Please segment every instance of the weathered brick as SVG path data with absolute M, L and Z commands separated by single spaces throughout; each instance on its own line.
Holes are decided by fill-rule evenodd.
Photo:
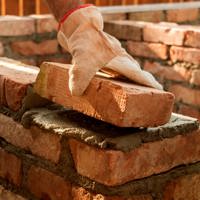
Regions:
M 15 36 L 30 35 L 34 33 L 35 31 L 34 20 L 29 17 L 25 17 L 9 16 L 1 16 L 0 19 L 0 36 Z
M 199 29 L 195 29 L 193 30 L 188 30 L 186 33 L 186 35 L 184 45 L 193 47 L 200 48 L 200 31 Z
M 18 186 L 21 184 L 21 175 L 22 171 L 21 170 L 22 164 L 20 158 L 19 158 L 14 155 L 7 152 L 1 148 L 0 149 L 0 177 L 1 177 L 8 180 L 9 182 L 13 183 Z
M 126 153 L 124 152 L 112 150 L 104 150 L 93 147 L 80 142 L 74 139 L 70 139 L 69 143 L 77 171 L 78 173 L 91 179 L 104 184 L 108 186 L 120 185 L 127 182 L 137 179 L 139 179 L 170 170 L 174 167 L 179 165 L 192 163 L 200 161 L 200 145 L 199 147 L 200 131 L 196 131 L 191 133 L 184 136 L 180 135 L 170 138 L 164 139 L 160 141 L 145 143 L 141 146 Z
M 145 70 L 151 73 L 157 77 L 158 77 L 161 82 L 162 82 L 167 79 L 168 80 L 180 81 L 184 81 L 184 78 L 176 71 L 175 71 L 173 67 L 168 66 L 164 66 L 157 62 L 155 62 L 145 61 L 144 66 L 143 65 L 144 70 Z
M 0 200 L 29 200 L 22 197 L 21 196 L 14 193 L 10 191 L 5 189 L 4 187 L 0 186 Z
M 119 20 L 125 20 L 126 18 L 126 13 L 103 13 L 103 17 L 104 21 Z
M 179 64 L 181 63 L 176 63 L 178 64 L 173 65 L 173 68 L 176 73 L 180 74 L 180 75 L 185 81 L 189 82 L 191 78 L 192 74 L 192 70 L 186 66 L 188 65 L 184 63 Z
M 45 199 L 62 200 L 67 200 L 72 199 L 71 196 L 71 184 L 67 182 L 62 178 L 46 170 L 32 166 L 28 172 L 27 186 L 31 193 L 32 193 L 36 196 L 41 199 Z
M 196 70 L 192 70 L 192 75 L 191 76 L 190 83 L 196 85 L 200 86 L 200 69 L 194 69 Z
M 61 148 L 60 140 L 59 136 L 45 131 L 34 126 L 29 129 L 25 129 L 22 125 L 14 121 L 13 119 L 2 114 L 0 114 L 0 137 L 4 138 L 6 141 L 16 146 L 30 151 L 34 154 L 43 157 L 48 160 L 50 160 L 54 162 L 58 162 L 60 156 Z
M 165 189 L 164 194 L 163 200 L 185 200 L 196 200 L 200 199 L 200 174 L 191 174 L 193 175 L 188 175 L 184 177 L 179 178 L 174 180 L 169 183 L 168 184 Z
M 20 62 L 15 61 L 10 59 L 2 58 L 0 60 L 0 88 L 0 92 L 1 100 L 0 105 L 7 106 L 11 109 L 15 111 L 19 110 L 21 107 L 22 101 L 26 94 L 27 87 L 34 82 L 37 76 L 39 69 L 35 67 L 26 65 Z
M 127 40 L 128 39 L 133 40 L 140 41 L 142 36 L 142 25 L 136 22 L 125 20 L 127 21 L 114 21 L 106 22 L 105 25 L 105 29 L 104 27 L 105 32 L 106 32 L 114 36 L 119 39 L 123 39 Z
M 57 31 L 58 27 L 58 23 L 53 16 L 54 15 L 31 15 L 32 18 L 36 20 L 36 32 L 39 33 L 44 33 L 48 32 Z
M 200 110 L 187 105 L 185 105 L 181 104 L 180 106 L 179 104 L 179 108 L 178 113 L 189 116 L 196 118 L 200 120 Z
M 197 89 L 193 89 L 186 87 L 183 86 L 179 84 L 174 84 L 169 86 L 168 91 L 172 92 L 175 96 L 176 100 L 179 101 L 189 104 L 196 105 L 196 106 L 200 106 L 200 91 Z
M 158 42 L 163 43 L 169 45 L 183 45 L 185 34 L 186 31 L 178 26 L 166 24 L 152 24 L 144 27 L 143 31 L 143 35 L 144 41 L 151 42 L 160 43 Z
M 197 20 L 199 15 L 199 11 L 198 8 L 195 8 L 191 9 L 183 9 L 171 10 L 167 10 L 167 14 L 166 15 L 167 21 L 172 22 L 184 22 L 193 21 Z
M 94 194 L 90 192 L 85 190 L 84 188 L 78 187 L 73 187 L 72 190 L 72 200 L 153 200 L 151 196 L 149 195 L 141 195 L 130 197 L 125 198 L 127 197 L 108 196 L 105 196 L 101 194 Z
M 58 52 L 58 44 L 57 40 L 46 40 L 39 43 L 36 43 L 32 41 L 21 41 L 13 42 L 11 45 L 12 50 L 16 53 L 18 53 L 22 55 L 28 56 L 35 55 L 41 55 L 54 54 Z
M 144 12 L 136 12 L 128 14 L 128 18 L 129 20 L 140 21 L 155 22 L 157 22 L 164 21 L 165 17 L 164 12 L 162 11 L 148 11 Z
M 140 56 L 148 58 L 152 58 L 167 59 L 167 46 L 163 44 L 155 43 L 138 42 L 128 41 L 127 44 L 127 49 L 131 55 L 136 56 Z
M 46 62 L 41 65 L 39 74 L 36 82 L 34 86 L 35 91 L 41 96 L 53 101 L 66 107 L 72 107 L 73 109 L 100 120 L 122 127 L 143 127 L 156 126 L 168 122 L 169 118 L 170 118 L 174 100 L 173 94 L 151 88 L 141 86 L 112 80 L 105 79 L 101 77 L 94 77 L 86 91 L 81 97 L 77 96 L 71 96 L 68 85 L 67 85 L 69 77 L 68 72 L 70 65 L 67 65 L 55 63 L 48 63 Z M 154 112 L 154 117 L 151 116 L 150 112 Z M 150 108 L 149 105 L 150 101 L 152 102 Z
M 200 49 L 192 48 L 188 48 L 172 46 L 170 49 L 170 55 L 171 59 L 173 62 L 180 61 L 184 61 L 196 64 L 199 64 L 200 62 Z

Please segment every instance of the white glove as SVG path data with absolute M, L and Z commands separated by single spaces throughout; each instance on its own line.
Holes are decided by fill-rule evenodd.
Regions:
M 77 9 L 63 18 L 60 24 L 60 29 L 58 33 L 58 40 L 62 47 L 72 54 L 73 60 L 73 65 L 69 72 L 69 88 L 72 95 L 78 96 L 83 94 L 92 79 L 99 70 L 103 68 L 107 68 L 117 72 L 123 75 L 133 81 L 143 85 L 159 89 L 162 89 L 162 87 L 155 79 L 151 74 L 147 72 L 142 70 L 136 60 L 133 59 L 121 46 L 120 42 L 116 39 L 103 31 L 103 19 L 101 14 L 95 6 L 91 5 L 84 5 L 86 6 L 81 6 Z

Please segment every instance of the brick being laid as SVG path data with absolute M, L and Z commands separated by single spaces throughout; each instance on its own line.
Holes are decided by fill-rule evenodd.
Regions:
M 46 63 L 48 62 L 42 64 L 39 75 L 34 86 L 35 92 L 41 96 L 65 107 L 69 107 L 73 109 L 95 118 L 112 124 L 121 127 L 151 127 L 161 125 L 167 123 L 170 118 L 174 101 L 174 96 L 170 93 L 142 86 L 136 85 L 132 83 L 123 82 L 97 76 L 93 79 L 83 96 L 79 97 L 71 96 L 68 86 L 68 71 L 71 65 L 67 65 L 55 63 Z

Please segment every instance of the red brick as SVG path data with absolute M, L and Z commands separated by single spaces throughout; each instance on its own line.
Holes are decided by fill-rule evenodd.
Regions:
M 84 188 L 78 187 L 73 187 L 72 190 L 72 200 L 153 200 L 151 196 L 149 195 L 141 195 L 130 197 L 122 197 L 112 196 L 108 197 L 110 196 L 106 196 L 99 194 L 94 194 L 90 192 L 85 190 Z
M 114 80 L 105 79 L 101 77 L 94 77 L 83 96 L 71 96 L 68 85 L 68 71 L 71 65 L 67 65 L 55 63 L 48 63 L 46 62 L 41 65 L 40 72 L 34 87 L 35 91 L 41 96 L 66 107 L 70 107 L 78 111 L 95 118 L 122 127 L 143 127 L 156 126 L 156 125 L 165 123 L 170 119 L 174 100 L 173 94 L 151 88 L 141 86 Z M 152 117 L 151 112 L 155 113 L 153 119 Z M 149 102 L 151 102 L 151 106 L 149 106 Z
M 173 67 L 174 71 L 179 74 L 180 74 L 181 77 L 188 82 L 190 81 L 192 74 L 192 70 L 189 68 L 183 63 L 181 64 L 175 64 Z
M 36 43 L 32 41 L 25 41 L 13 42 L 11 46 L 13 51 L 20 54 L 25 56 L 38 55 L 43 55 L 54 54 L 58 52 L 58 44 L 57 40 L 46 40 L 40 43 Z
M 48 32 L 57 31 L 58 27 L 58 23 L 52 15 L 31 15 L 32 18 L 36 20 L 36 32 L 39 33 L 44 33 Z
M 181 47 L 172 46 L 170 49 L 170 55 L 171 59 L 173 62 L 180 61 L 184 61 L 196 64 L 199 64 L 200 62 L 200 49 L 191 48 L 187 48 Z
M 176 100 L 179 101 L 189 104 L 196 105 L 196 106 L 200 106 L 200 90 L 196 89 L 194 89 L 188 88 L 178 84 L 175 84 L 171 85 L 168 89 L 168 91 L 172 92 L 175 96 Z
M 22 171 L 21 170 L 22 166 L 21 166 L 22 164 L 20 159 L 14 155 L 6 152 L 6 151 L 1 148 L 0 149 L 0 177 L 1 177 L 8 180 L 9 182 L 13 183 L 18 186 L 21 184 L 21 175 Z
M 10 59 L 2 58 L 0 60 L 0 76 L 1 82 L 0 86 L 1 105 L 7 106 L 11 109 L 15 111 L 19 110 L 21 107 L 22 101 L 26 94 L 26 90 L 28 86 L 28 85 L 32 84 L 35 80 L 39 70 L 38 68 L 26 65 L 20 62 L 15 61 Z
M 192 175 L 188 175 L 184 177 L 179 178 L 174 180 L 169 183 L 168 184 L 165 189 L 164 196 L 163 200 L 199 200 L 200 198 L 200 175 L 198 174 L 194 174 Z
M 197 20 L 199 15 L 199 11 L 198 8 L 194 8 L 192 9 L 184 9 L 172 10 L 168 10 L 167 13 L 167 21 L 174 22 L 184 22 L 193 21 Z
M 57 163 L 59 160 L 61 150 L 60 137 L 51 133 L 49 133 L 38 128 L 34 126 L 29 129 L 25 129 L 22 125 L 14 121 L 13 119 L 6 116 L 2 114 L 0 114 L 0 137 L 4 138 L 6 141 L 16 146 L 30 151 L 34 154 L 43 157 L 48 160 L 50 160 Z
M 155 43 L 138 42 L 128 41 L 127 44 L 127 48 L 130 54 L 134 56 L 140 56 L 148 58 L 152 58 L 167 59 L 167 46 L 163 44 Z
M 5 189 L 4 187 L 0 186 L 0 200 L 29 200 L 27 199 L 26 199 L 10 191 Z
M 179 108 L 178 113 L 189 116 L 196 118 L 200 120 L 200 110 L 198 109 L 196 109 L 190 106 L 184 105 L 179 105 Z
M 190 83 L 196 85 L 200 86 L 200 70 L 198 69 L 196 69 L 192 71 L 191 80 L 190 78 Z
M 9 16 L 1 16 L 0 19 L 0 36 L 15 36 L 30 35 L 34 33 L 35 31 L 35 29 L 34 20 L 29 17 L 25 17 Z
M 175 71 L 173 67 L 167 66 L 163 66 L 160 64 L 156 62 L 145 61 L 144 66 L 144 70 L 145 70 L 151 73 L 157 77 L 158 77 L 161 82 L 162 82 L 167 79 L 168 80 L 180 81 L 184 81 L 184 79 L 179 73 Z
M 144 12 L 136 12 L 128 14 L 128 18 L 129 20 L 138 21 L 156 22 L 164 21 L 165 15 L 164 17 L 164 12 L 162 11 L 148 11 Z
M 114 21 L 106 22 L 105 25 L 104 31 L 114 36 L 119 39 L 123 39 L 127 40 L 128 39 L 133 40 L 140 41 L 142 37 L 142 27 L 144 26 L 136 22 L 125 20 L 127 21 L 123 20 L 125 21 Z
M 139 147 L 128 152 L 123 152 L 115 150 L 105 150 L 96 148 L 85 144 L 78 141 L 74 139 L 70 139 L 69 143 L 77 171 L 78 173 L 91 179 L 106 185 L 111 186 L 120 185 L 133 180 L 139 179 L 163 172 L 165 172 L 179 165 L 192 163 L 196 162 L 200 160 L 200 148 L 199 143 L 200 135 L 200 131 L 197 131 L 184 136 L 180 135 L 159 141 L 149 143 L 145 143 Z
M 126 18 L 126 13 L 103 13 L 103 17 L 104 21 L 119 20 L 125 20 Z
M 144 41 L 151 42 L 159 43 L 163 43 L 169 45 L 183 45 L 184 38 L 185 36 L 185 32 L 186 32 L 183 28 L 179 28 L 179 26 L 163 24 L 152 24 L 144 27 L 143 31 L 143 35 Z
M 193 47 L 200 48 L 200 33 L 199 29 L 194 30 L 196 29 L 192 30 L 188 30 L 186 33 L 186 35 L 184 45 Z
M 62 178 L 48 171 L 41 168 L 37 168 L 33 166 L 32 166 L 29 171 L 28 174 L 27 186 L 31 193 L 32 193 L 37 197 L 41 199 L 45 199 L 62 200 L 68 200 L 72 199 L 71 196 L 71 184 L 67 182 Z

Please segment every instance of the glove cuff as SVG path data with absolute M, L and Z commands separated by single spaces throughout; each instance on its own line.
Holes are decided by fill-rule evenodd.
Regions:
M 78 7 L 71 9 L 65 13 L 65 14 L 61 19 L 59 22 L 58 30 L 60 30 L 61 25 L 62 25 L 69 16 L 74 12 L 80 9 L 85 8 L 91 6 L 93 6 L 93 4 L 82 4 L 84 5 L 79 5 Z

